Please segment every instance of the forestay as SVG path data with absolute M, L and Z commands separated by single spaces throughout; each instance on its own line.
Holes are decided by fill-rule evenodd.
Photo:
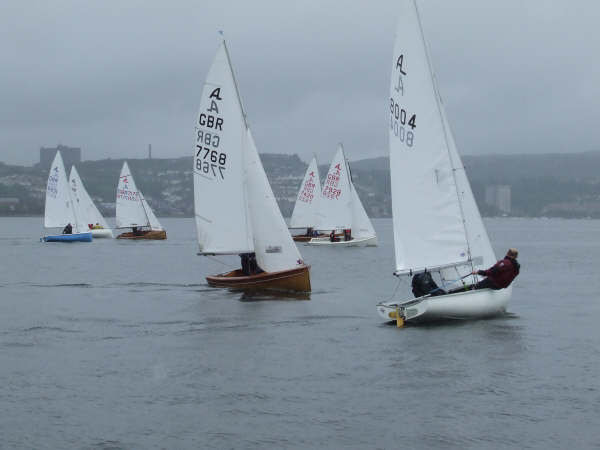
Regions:
M 77 229 L 77 223 L 69 188 L 66 172 L 60 151 L 57 151 L 51 166 L 47 182 L 45 205 L 44 226 L 47 228 L 64 228 L 69 222 L 75 230 L 82 231 Z
M 290 222 L 290 228 L 303 228 L 314 227 L 317 221 L 316 212 L 318 208 L 318 204 L 321 194 L 320 180 L 319 175 L 317 161 L 315 157 L 313 157 L 308 167 L 301 185 L 296 201 Z
M 401 4 L 401 9 L 394 48 L 388 118 L 396 267 L 397 271 L 416 270 L 460 263 L 483 255 L 470 254 L 468 230 L 462 219 L 473 220 L 475 215 L 481 221 L 476 209 L 463 217 L 464 206 L 460 201 L 474 204 L 462 164 L 453 143 L 445 122 L 442 106 L 439 102 L 415 3 L 411 0 L 403 0 Z M 479 233 L 483 230 L 479 248 L 483 253 L 487 240 L 482 224 Z
M 252 135 L 248 128 L 247 133 L 247 146 L 245 150 L 246 158 L 246 168 L 248 199 L 248 209 L 252 223 L 254 247 L 258 264 L 265 272 L 271 272 L 291 269 L 302 263 L 300 254 L 292 239 L 274 196 L 258 154 Z
M 244 167 L 245 163 L 244 150 L 247 146 L 246 125 L 243 109 L 238 94 L 228 52 L 224 41 L 219 48 L 209 71 L 203 88 L 195 131 L 195 144 L 193 165 L 194 177 L 194 206 L 199 252 L 207 254 L 235 254 L 254 251 L 251 223 L 249 219 L 246 198 L 247 193 L 244 187 Z
M 352 200 L 351 183 L 343 149 L 343 146 L 339 143 L 337 151 L 332 161 L 322 189 L 321 198 L 319 199 L 316 228 L 320 230 L 327 230 L 351 228 L 353 219 L 352 208 Z
M 104 228 L 109 228 L 106 221 L 95 205 L 88 193 L 81 179 L 75 166 L 72 166 L 69 177 L 69 181 L 73 203 L 78 221 L 81 222 L 81 228 L 86 229 L 88 224 L 95 224 L 97 223 Z
M 142 194 L 137 188 L 128 166 L 127 162 L 124 162 L 119 179 L 116 198 L 116 228 L 143 227 L 147 227 L 151 225 L 142 202 Z

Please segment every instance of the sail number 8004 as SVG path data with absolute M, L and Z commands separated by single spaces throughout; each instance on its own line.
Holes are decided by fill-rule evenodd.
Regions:
M 404 143 L 409 147 L 413 146 L 415 135 L 413 130 L 416 128 L 416 114 L 409 115 L 402 107 L 391 98 L 390 111 L 390 126 L 395 136 L 399 138 L 400 141 Z M 410 127 L 410 130 L 407 128 Z

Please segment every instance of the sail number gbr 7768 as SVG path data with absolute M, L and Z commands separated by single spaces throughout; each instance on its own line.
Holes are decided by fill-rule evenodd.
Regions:
M 416 123 L 416 114 L 411 115 L 395 101 L 393 97 L 390 100 L 390 126 L 394 136 L 407 146 L 412 147 L 414 143 Z

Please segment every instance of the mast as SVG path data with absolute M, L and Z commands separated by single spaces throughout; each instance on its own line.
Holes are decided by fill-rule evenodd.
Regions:
M 246 129 L 250 128 L 248 125 L 246 113 L 242 102 L 237 80 L 234 73 L 228 48 L 224 38 L 222 41 L 225 51 L 227 57 L 228 65 L 233 81 L 236 92 L 237 99 L 239 104 Z
M 75 220 L 75 226 L 78 232 L 84 232 L 81 230 L 79 218 L 78 220 L 76 209 L 73 200 L 73 198 L 70 187 L 68 191 L 69 195 L 69 199 L 73 213 L 73 216 Z M 66 177 L 66 172 L 65 175 Z
M 343 144 L 340 141 L 339 145 L 342 150 L 343 159 L 349 183 L 350 193 L 351 193 L 350 198 L 350 207 L 352 214 L 351 229 L 355 230 L 355 223 L 354 206 L 355 200 L 354 202 L 354 197 L 351 192 L 356 190 L 353 184 L 352 176 L 348 160 L 345 155 Z
M 243 105 L 236 77 L 233 68 L 228 48 L 224 37 L 222 41 L 227 59 L 229 70 L 232 78 L 236 93 L 236 96 L 238 101 L 245 127 L 246 133 L 245 139 L 247 139 L 247 135 L 249 131 L 249 126 L 248 124 L 246 112 Z M 246 205 L 244 209 L 244 216 L 247 228 L 250 220 L 248 208 L 249 207 L 248 200 L 247 177 L 243 174 L 243 185 L 247 187 L 244 190 L 244 197 Z M 244 147 L 242 150 L 242 160 L 244 167 L 246 164 L 246 159 L 244 153 Z
M 456 194 L 461 215 L 461 221 L 466 239 L 467 246 L 468 260 L 473 269 L 472 255 L 471 252 L 469 235 L 466 226 L 463 205 L 458 188 L 457 178 L 455 173 L 458 169 L 454 167 L 452 155 L 450 153 L 450 148 L 448 136 L 448 132 L 442 113 L 441 96 L 437 87 L 434 74 L 433 67 L 430 57 L 429 50 L 425 37 L 418 6 L 416 0 L 412 0 L 415 10 L 421 38 L 423 44 L 431 82 L 433 89 L 439 116 L 442 124 L 443 133 L 451 169 Z

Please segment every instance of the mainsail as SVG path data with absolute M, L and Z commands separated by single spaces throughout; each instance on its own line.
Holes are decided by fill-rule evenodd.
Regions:
M 74 230 L 83 231 L 78 227 L 66 173 L 64 165 L 60 151 L 57 151 L 51 166 L 47 183 L 44 220 L 44 226 L 47 228 L 60 228 L 64 227 L 69 223 L 73 226 Z
M 136 186 L 135 182 L 128 166 L 127 162 L 124 162 L 119 179 L 116 198 L 116 228 L 144 227 L 150 227 L 151 224 L 146 211 L 146 208 L 143 203 L 143 196 Z
M 245 150 L 249 144 L 244 113 L 239 99 L 226 45 L 224 41 L 219 48 L 207 76 L 202 93 L 195 129 L 194 172 L 194 206 L 199 252 L 207 254 L 236 254 L 254 251 L 251 223 L 248 216 L 244 171 L 245 163 Z
M 353 198 L 350 178 L 342 145 L 340 143 L 332 161 L 326 178 L 323 185 L 321 196 L 318 207 L 316 228 L 320 230 L 329 230 L 351 228 L 353 221 L 352 206 Z
M 321 194 L 321 188 L 317 162 L 316 157 L 313 157 L 307 169 L 298 194 L 290 222 L 290 228 L 303 228 L 314 227 L 317 221 L 316 212 L 318 208 L 318 204 Z
M 194 183 L 195 213 L 200 254 L 235 254 L 255 252 L 258 265 L 266 272 L 274 272 L 293 268 L 303 263 L 300 255 L 291 237 L 270 186 L 245 117 L 226 45 L 223 40 L 210 69 L 203 89 L 196 129 L 196 145 L 194 153 Z
M 79 222 L 82 229 L 87 229 L 87 224 L 95 224 L 97 223 L 106 229 L 109 228 L 107 222 L 97 208 L 86 190 L 75 166 L 73 165 L 70 172 L 69 181 L 74 208 Z
M 494 262 L 494 256 L 473 197 L 464 169 L 452 137 L 438 93 L 423 34 L 416 4 L 413 0 L 403 0 L 401 8 L 394 49 L 389 105 L 389 140 L 396 265 L 397 273 L 461 265 L 473 267 Z

